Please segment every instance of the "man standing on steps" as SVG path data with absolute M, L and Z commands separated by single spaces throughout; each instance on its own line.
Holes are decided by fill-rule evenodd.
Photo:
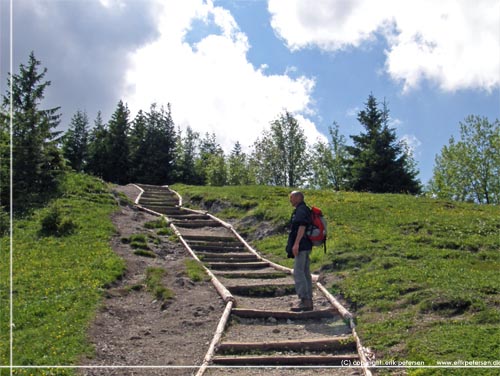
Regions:
M 311 223 L 311 215 L 310 210 L 305 203 L 303 193 L 299 191 L 292 191 L 289 197 L 291 205 L 295 208 L 291 217 L 291 225 L 286 250 L 289 258 L 294 258 L 294 268 L 293 273 L 296 292 L 300 300 L 299 304 L 290 309 L 295 312 L 308 311 L 313 311 L 312 290 L 312 280 L 310 270 L 310 255 L 312 248 L 312 243 L 306 235 L 307 228 Z

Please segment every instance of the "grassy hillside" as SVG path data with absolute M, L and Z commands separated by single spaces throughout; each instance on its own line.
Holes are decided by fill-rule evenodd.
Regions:
M 110 248 L 109 241 L 114 231 L 109 215 L 118 207 L 107 186 L 97 180 L 84 175 L 68 174 L 62 183 L 60 197 L 52 201 L 48 207 L 36 211 L 27 218 L 15 221 L 13 241 L 13 263 L 14 365 L 50 365 L 75 364 L 80 355 L 91 351 L 86 341 L 86 330 L 100 300 L 102 287 L 115 280 L 123 272 L 124 264 Z M 9 238 L 4 236 L 1 240 L 0 276 L 0 365 L 9 365 Z M 73 372 L 61 369 L 53 373 L 46 370 L 16 370 L 14 374 L 67 374 Z M 8 369 L 0 372 L 8 375 Z
M 500 208 L 414 197 L 405 195 L 342 193 L 310 190 L 305 192 L 307 204 L 321 207 L 329 222 L 328 254 L 324 256 L 322 248 L 316 248 L 312 254 L 313 270 L 328 273 L 329 280 L 334 280 L 327 287 L 334 293 L 343 297 L 357 316 L 358 331 L 365 345 L 375 350 L 378 359 L 423 361 L 427 366 L 436 366 L 438 361 L 495 361 L 500 357 Z M 185 205 L 197 206 L 201 204 L 219 209 L 219 217 L 237 219 L 246 225 L 242 232 L 262 231 L 262 226 L 284 228 L 292 209 L 288 201 L 288 189 L 272 187 L 199 187 L 175 185 L 171 187 L 183 195 Z M 255 247 L 272 260 L 288 266 L 292 265 L 284 250 L 287 236 L 283 233 L 254 242 Z M 444 369 L 409 369 L 410 374 L 440 374 Z M 454 370 L 454 374 L 471 374 L 472 369 Z M 492 369 L 475 370 L 474 374 L 491 374 Z

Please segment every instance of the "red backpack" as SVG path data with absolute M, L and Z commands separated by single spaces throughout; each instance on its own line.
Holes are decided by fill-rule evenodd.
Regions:
M 314 246 L 319 246 L 323 244 L 324 248 L 324 252 L 326 253 L 327 226 L 326 220 L 322 213 L 321 209 L 313 206 L 310 208 L 311 216 L 311 225 L 307 231 L 307 235 L 310 240 Z

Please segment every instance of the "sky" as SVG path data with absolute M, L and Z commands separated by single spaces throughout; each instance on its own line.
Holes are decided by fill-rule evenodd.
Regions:
M 431 177 L 436 156 L 452 137 L 459 138 L 459 124 L 469 115 L 485 116 L 492 122 L 500 117 L 500 1 L 492 0 L 284 0 L 0 0 L 0 90 L 5 94 L 11 59 L 14 72 L 18 73 L 20 64 L 26 64 L 31 50 L 47 70 L 46 79 L 51 81 L 42 104 L 46 108 L 60 106 L 63 115 L 60 129 L 65 130 L 77 109 L 86 111 L 92 124 L 99 110 L 107 123 L 120 100 L 128 104 L 133 119 L 138 110 L 148 111 L 152 103 L 165 106 L 170 103 L 175 124 L 183 131 L 189 126 L 201 134 L 214 133 L 227 154 L 238 140 L 248 152 L 254 142 L 282 112 L 289 111 L 299 121 L 310 143 L 328 139 L 328 128 L 336 121 L 347 140 L 363 131 L 356 117 L 372 93 L 380 104 L 385 101 L 390 111 L 390 123 L 399 139 L 404 139 L 412 148 L 422 184 L 426 184 Z

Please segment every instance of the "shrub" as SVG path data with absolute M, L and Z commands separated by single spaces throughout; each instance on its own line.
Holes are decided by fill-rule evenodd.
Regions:
M 56 204 L 52 204 L 49 208 L 45 214 L 41 219 L 41 225 L 40 234 L 43 236 L 58 236 L 56 237 L 64 236 L 72 234 L 77 227 L 76 223 L 69 217 L 62 212 L 61 208 Z

